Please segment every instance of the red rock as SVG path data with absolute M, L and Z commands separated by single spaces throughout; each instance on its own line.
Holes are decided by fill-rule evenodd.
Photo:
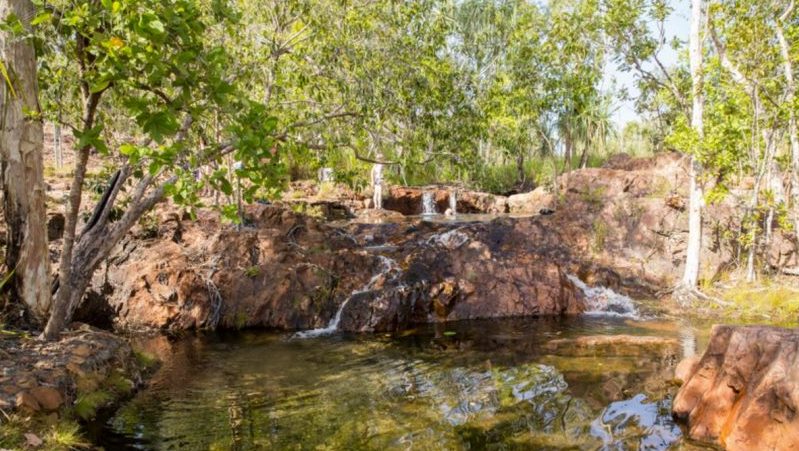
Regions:
M 700 360 L 700 356 L 694 355 L 684 359 L 679 363 L 675 369 L 674 374 L 674 378 L 678 383 L 683 384 L 696 372 L 697 366 Z
M 18 393 L 16 397 L 16 402 L 15 402 L 17 409 L 29 413 L 33 413 L 41 411 L 41 406 L 33 395 L 27 391 L 23 391 Z
M 64 402 L 64 398 L 59 391 L 51 387 L 39 386 L 30 390 L 30 394 L 34 397 L 43 410 L 52 411 L 59 409 Z
M 799 450 L 799 330 L 760 326 L 714 326 L 708 348 L 674 399 L 673 410 L 675 416 L 687 422 L 690 437 L 697 440 L 715 442 L 730 450 Z

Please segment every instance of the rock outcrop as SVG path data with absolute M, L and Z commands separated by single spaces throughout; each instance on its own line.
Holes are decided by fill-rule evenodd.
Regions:
M 590 286 L 603 286 L 630 297 L 651 297 L 662 288 L 673 286 L 683 264 L 687 225 L 684 160 L 675 153 L 644 159 L 615 156 L 606 167 L 577 170 L 560 177 L 557 197 L 542 188 L 510 199 L 458 190 L 458 213 L 504 211 L 508 208 L 527 214 L 471 221 L 466 217 L 431 222 L 397 214 L 420 213 L 423 191 L 431 191 L 439 213 L 449 207 L 449 187 L 392 188 L 384 211 L 361 210 L 355 220 L 327 222 L 322 217 L 300 214 L 284 204 L 248 205 L 242 229 L 220 223 L 214 212 L 201 212 L 197 221 L 185 220 L 166 208 L 154 228 L 136 230 L 117 247 L 104 270 L 97 271 L 86 304 L 96 312 L 104 312 L 121 327 L 171 329 L 265 327 L 291 330 L 327 327 L 343 304 L 339 327 L 349 330 L 368 331 L 394 330 L 416 322 L 573 313 L 586 309 L 583 294 L 568 276 L 575 276 Z M 708 206 L 703 241 L 703 278 L 711 279 L 722 270 L 738 249 L 725 231 L 734 230 L 735 195 L 729 201 Z M 796 252 L 785 245 L 773 261 L 795 266 Z M 787 241 L 783 232 L 776 229 L 771 241 L 777 246 Z M 317 191 L 307 193 L 315 199 L 324 197 Z
M 142 382 L 143 368 L 125 339 L 107 332 L 94 329 L 84 325 L 63 334 L 61 341 L 49 342 L 28 339 L 11 335 L 0 341 L 0 408 L 6 411 L 17 410 L 27 414 L 55 411 L 99 390 L 104 394 L 103 401 L 109 403 L 119 397 L 127 395 Z
M 396 186 L 390 187 L 386 196 L 383 201 L 383 207 L 388 210 L 396 211 L 406 215 L 417 215 L 422 214 L 422 197 L 424 192 L 429 192 L 432 198 L 436 212 L 442 215 L 450 206 L 450 194 L 455 193 L 457 212 L 471 214 L 477 213 L 492 214 L 508 213 L 508 201 L 506 197 L 449 186 L 440 186 L 436 185 L 427 187 L 408 187 Z
M 760 326 L 741 327 L 733 326 L 714 326 L 709 346 L 700 360 L 693 365 L 693 373 L 687 376 L 673 403 L 673 414 L 688 423 L 689 437 L 698 440 L 715 442 L 730 450 L 794 450 L 799 448 L 799 330 Z
M 570 262 L 568 251 L 534 219 L 524 223 L 509 219 L 463 224 L 439 224 L 423 222 L 375 224 L 354 222 L 339 228 L 273 205 L 254 205 L 247 208 L 246 221 L 251 226 L 240 230 L 219 225 L 211 214 L 203 215 L 196 222 L 171 220 L 163 222 L 156 238 L 133 237 L 122 243 L 106 269 L 95 276 L 94 288 L 110 305 L 118 325 L 128 328 L 182 329 L 263 327 L 293 330 L 325 327 L 346 301 L 339 328 L 356 331 L 394 330 L 415 323 L 481 318 L 578 313 L 584 309 L 583 293 L 566 276 L 580 265 Z

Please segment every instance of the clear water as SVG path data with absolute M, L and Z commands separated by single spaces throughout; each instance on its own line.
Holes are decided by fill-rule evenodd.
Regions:
M 255 332 L 191 336 L 176 340 L 159 337 L 143 341 L 138 345 L 166 362 L 148 386 L 111 416 L 97 424 L 92 441 L 106 449 L 306 449 L 311 450 L 404 449 L 684 449 L 688 445 L 668 412 L 675 387 L 668 382 L 685 346 L 693 353 L 705 338 L 693 328 L 673 322 L 640 322 L 622 317 L 581 317 L 462 322 L 427 326 L 393 335 L 334 335 L 294 340 L 290 334 Z M 660 336 L 679 340 L 673 351 L 617 346 L 579 350 L 572 346 L 552 346 L 553 340 L 612 334 Z

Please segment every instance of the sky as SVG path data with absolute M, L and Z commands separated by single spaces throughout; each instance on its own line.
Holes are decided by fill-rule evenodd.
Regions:
M 687 42 L 690 28 L 690 0 L 677 0 L 673 5 L 674 10 L 665 23 L 665 30 L 668 42 L 675 36 L 681 40 Z M 618 88 L 626 87 L 632 98 L 636 97 L 637 93 L 634 84 L 634 74 L 619 71 L 611 60 L 606 68 L 605 83 L 610 87 L 610 81 L 615 79 Z M 638 116 L 635 110 L 633 100 L 623 102 L 617 99 L 614 106 L 615 110 L 612 118 L 620 131 L 626 123 L 637 120 Z M 661 62 L 668 67 L 676 63 L 678 54 L 666 45 L 659 55 Z

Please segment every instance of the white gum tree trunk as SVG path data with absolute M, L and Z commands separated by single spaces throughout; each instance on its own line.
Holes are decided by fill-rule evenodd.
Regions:
M 682 288 L 692 290 L 697 286 L 700 264 L 702 224 L 703 191 L 699 178 L 701 174 L 701 168 L 695 156 L 692 155 L 689 167 L 689 233 L 686 252 L 686 260 L 682 282 Z M 704 99 L 702 91 L 703 87 L 703 77 L 702 72 L 703 58 L 701 36 L 702 14 L 702 0 L 691 0 L 691 21 L 689 42 L 690 68 L 692 83 L 692 106 L 691 125 L 701 140 L 703 133 L 703 119 Z
M 4 208 L 8 234 L 6 261 L 8 271 L 14 271 L 11 289 L 13 299 L 21 300 L 36 320 L 43 321 L 50 307 L 50 271 L 46 224 L 45 193 L 43 178 L 43 126 L 39 111 L 35 51 L 31 40 L 18 37 L 4 31 L 0 35 L 0 60 L 4 65 L 9 78 L 0 77 L 0 150 L 2 157 L 2 187 L 4 194 Z M 29 0 L 0 0 L 0 20 L 12 14 L 16 15 L 27 29 L 35 9 Z

